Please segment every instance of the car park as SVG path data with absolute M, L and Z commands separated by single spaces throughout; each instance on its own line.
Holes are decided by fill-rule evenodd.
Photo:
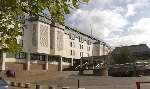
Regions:
M 150 64 L 147 62 L 134 62 L 136 63 L 131 63 L 119 64 L 115 64 L 110 66 L 109 69 L 109 74 L 110 76 L 123 77 L 137 76 L 141 76 L 141 75 L 145 76 L 150 75 Z

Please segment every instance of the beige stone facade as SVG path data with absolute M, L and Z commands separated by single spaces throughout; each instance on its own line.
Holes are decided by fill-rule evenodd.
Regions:
M 102 40 L 97 39 L 86 34 L 80 32 L 72 28 L 59 25 L 60 24 L 51 24 L 51 22 L 49 20 L 42 17 L 37 17 L 39 18 L 31 18 L 27 20 L 26 20 L 23 31 L 23 36 L 19 39 L 20 44 L 22 44 L 23 50 L 21 53 L 17 53 L 16 55 L 11 58 L 12 57 L 7 58 L 6 56 L 6 59 L 12 59 L 13 57 L 13 60 L 8 60 L 6 61 L 14 62 L 16 58 L 16 60 L 22 59 L 26 59 L 27 58 L 25 54 L 26 53 L 30 53 L 32 54 L 31 59 L 37 60 L 41 60 L 47 58 L 44 56 L 48 55 L 50 57 L 47 59 L 51 59 L 51 56 L 57 56 L 58 58 L 61 57 L 68 59 L 79 59 L 82 57 L 97 56 L 106 55 L 111 51 L 111 47 L 106 44 L 107 43 L 100 41 Z M 56 59 L 57 61 L 57 58 Z
M 27 25 L 30 28 L 24 31 L 27 33 L 23 36 L 27 39 L 25 40 L 24 41 L 24 50 L 26 53 L 28 49 L 31 52 L 42 53 L 50 55 L 58 55 L 65 58 L 70 58 L 79 59 L 82 57 L 86 57 L 94 55 L 95 56 L 107 55 L 109 52 L 111 48 L 106 43 L 101 41 L 101 40 L 95 38 L 80 32 L 74 29 L 63 26 L 58 25 L 60 24 L 55 24 L 55 26 L 52 26 L 51 24 L 43 22 L 44 21 L 35 20 L 37 21 L 28 22 Z M 31 30 L 31 32 L 27 32 L 30 30 Z M 29 45 L 30 43 L 30 47 Z M 30 39 L 31 38 L 33 39 Z M 29 46 L 26 46 L 27 45 Z

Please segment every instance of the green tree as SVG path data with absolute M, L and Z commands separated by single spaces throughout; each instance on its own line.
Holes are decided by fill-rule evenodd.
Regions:
M 88 2 L 88 0 L 0 0 L 0 46 L 2 50 L 2 51 L 9 52 L 15 52 L 22 49 L 21 48 L 20 46 L 17 42 L 17 37 L 21 36 L 22 34 L 20 28 L 21 28 L 23 24 L 21 20 L 17 19 L 15 19 L 19 16 L 23 16 L 27 14 L 34 15 L 41 15 L 47 17 L 47 15 L 45 15 L 45 9 L 47 13 L 51 15 L 51 20 L 60 24 L 64 24 L 64 16 L 68 14 L 70 14 L 70 10 L 72 9 L 76 9 L 79 7 L 79 3 L 84 2 Z M 73 3 L 69 4 L 66 2 L 69 1 Z
M 128 48 L 122 48 L 117 55 L 112 55 L 114 62 L 114 63 L 121 64 L 129 62 L 130 64 L 130 62 L 134 62 L 134 59 L 131 53 Z

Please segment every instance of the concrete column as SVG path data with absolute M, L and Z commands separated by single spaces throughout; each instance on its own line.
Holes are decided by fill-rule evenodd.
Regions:
M 82 68 L 82 58 L 80 58 L 80 68 Z
M 48 55 L 44 55 L 46 56 L 45 59 L 45 66 L 44 64 L 45 68 L 43 69 L 48 70 Z
M 36 89 L 42 89 L 42 86 L 38 84 L 36 84 Z
M 30 69 L 30 52 L 28 52 L 27 55 L 27 59 L 26 66 L 26 70 L 29 71 Z
M 62 69 L 63 63 L 62 65 L 63 60 L 61 56 L 60 59 L 58 66 L 58 70 L 61 71 L 62 71 Z
M 2 53 L 1 60 L 1 70 L 5 70 L 5 63 L 6 57 L 6 53 Z
M 42 59 L 42 55 L 40 55 L 40 62 Z
M 31 84 L 29 83 L 25 83 L 25 88 L 30 88 L 31 86 Z
M 75 59 L 71 58 L 71 66 L 73 66 L 73 60 Z

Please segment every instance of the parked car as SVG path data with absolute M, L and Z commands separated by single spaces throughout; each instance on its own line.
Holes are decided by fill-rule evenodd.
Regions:
M 111 65 L 109 68 L 109 74 L 110 76 L 121 77 L 128 77 L 126 76 L 130 77 L 128 76 L 133 76 L 133 73 L 134 69 L 132 65 L 130 64 L 114 64 L 116 65 Z
M 111 65 L 109 68 L 109 75 L 112 76 L 120 77 L 129 76 L 127 77 L 132 76 L 139 76 L 144 75 L 142 76 L 150 75 L 150 63 L 148 62 L 135 62 L 137 63 L 132 63 L 118 64 Z
M 0 78 L 0 89 L 8 89 L 8 82 L 7 84 L 6 80 L 4 80 L 1 76 Z

